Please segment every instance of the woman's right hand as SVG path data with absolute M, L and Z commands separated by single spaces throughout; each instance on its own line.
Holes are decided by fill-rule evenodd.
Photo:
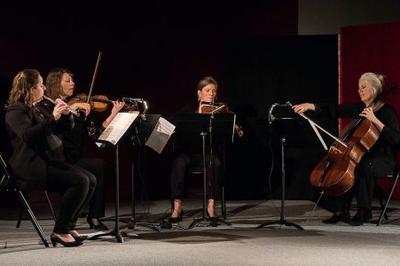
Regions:
M 303 113 L 307 111 L 315 111 L 315 105 L 312 103 L 300 103 L 302 104 L 293 105 L 292 108 L 294 112 L 299 113 Z
M 90 114 L 91 108 L 90 104 L 83 102 L 77 102 L 70 105 L 70 107 L 71 109 L 76 110 L 82 110 L 84 111 L 86 116 L 88 116 Z
M 56 103 L 53 110 L 53 114 L 54 118 L 56 121 L 60 118 L 62 114 L 68 114 L 68 111 L 69 107 L 65 102 L 60 99 L 56 99 Z

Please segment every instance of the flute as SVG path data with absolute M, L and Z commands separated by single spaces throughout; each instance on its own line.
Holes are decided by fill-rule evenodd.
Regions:
M 80 113 L 75 110 L 71 108 L 66 109 L 75 116 L 78 117 L 80 116 Z M 44 95 L 43 94 L 43 99 L 48 100 L 50 102 L 55 105 L 57 104 L 56 101 L 51 98 Z

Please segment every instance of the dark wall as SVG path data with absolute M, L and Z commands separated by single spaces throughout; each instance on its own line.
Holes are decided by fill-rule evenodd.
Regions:
M 98 51 L 103 50 L 103 56 L 94 88 L 94 94 L 104 94 L 114 98 L 123 96 L 142 97 L 150 101 L 150 113 L 160 113 L 167 117 L 186 103 L 195 99 L 195 87 L 198 80 L 205 75 L 213 75 L 220 83 L 220 98 L 226 100 L 236 111 L 248 128 L 248 137 L 232 148 L 230 155 L 231 164 L 235 166 L 229 176 L 230 196 L 256 198 L 265 196 L 266 173 L 269 168 L 270 156 L 266 148 L 268 129 L 265 125 L 265 111 L 272 102 L 291 100 L 295 102 L 305 100 L 336 101 L 337 81 L 336 36 L 322 36 L 302 38 L 295 37 L 297 30 L 297 1 L 283 1 L 273 0 L 253 4 L 197 3 L 175 4 L 160 2 L 134 4 L 134 8 L 112 4 L 92 6 L 74 5 L 52 6 L 53 11 L 46 11 L 36 3 L 29 6 L 5 6 L 1 8 L 0 23 L 0 57 L 2 61 L 0 68 L 1 92 L 2 102 L 6 97 L 13 77 L 19 69 L 36 67 L 45 75 L 52 68 L 58 66 L 67 67 L 75 73 L 78 92 L 86 92 L 90 84 Z M 147 159 L 146 176 L 137 182 L 140 197 L 155 198 L 164 198 L 169 196 L 168 154 L 158 155 L 149 150 L 145 155 Z M 129 158 L 133 153 L 127 149 L 122 165 L 121 188 L 123 198 L 129 196 L 130 184 Z M 109 174 L 113 174 L 113 155 L 107 151 L 96 152 L 109 161 Z M 109 195 L 112 195 L 113 178 L 109 178 Z M 245 183 L 246 192 L 240 188 Z

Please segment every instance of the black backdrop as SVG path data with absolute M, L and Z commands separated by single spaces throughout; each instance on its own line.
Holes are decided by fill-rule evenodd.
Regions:
M 69 68 L 75 73 L 78 92 L 85 92 L 89 86 L 98 51 L 103 50 L 103 56 L 95 86 L 95 94 L 104 94 L 114 98 L 125 96 L 146 98 L 150 104 L 150 111 L 168 117 L 186 103 L 195 99 L 195 87 L 198 80 L 205 75 L 213 75 L 220 83 L 220 99 L 228 103 L 237 113 L 241 122 L 245 128 L 247 137 L 238 141 L 228 149 L 227 190 L 228 198 L 267 198 L 267 175 L 271 166 L 271 155 L 268 145 L 270 139 L 275 150 L 283 131 L 288 140 L 287 155 L 289 198 L 309 198 L 310 192 L 307 177 L 321 150 L 307 125 L 302 121 L 276 126 L 271 135 L 270 128 L 266 120 L 267 109 L 272 103 L 290 101 L 294 103 L 306 100 L 312 101 L 337 102 L 337 36 L 295 36 L 297 29 L 297 1 L 266 1 L 265 3 L 252 6 L 216 4 L 187 4 L 183 6 L 176 4 L 139 4 L 133 9 L 113 6 L 83 7 L 74 6 L 58 7 L 51 13 L 40 10 L 2 7 L 0 20 L 2 39 L 0 43 L 0 55 L 2 62 L 0 69 L 1 100 L 3 104 L 9 90 L 12 78 L 19 69 L 36 67 L 45 75 L 53 67 L 60 66 Z M 149 149 L 140 157 L 145 163 L 140 167 L 144 174 L 137 175 L 137 197 L 150 199 L 169 198 L 168 151 L 159 156 Z M 121 186 L 121 196 L 128 199 L 130 191 L 130 162 L 137 152 L 123 147 Z M 109 161 L 108 198 L 112 200 L 113 176 L 113 154 L 105 149 L 95 153 Z M 273 190 L 279 186 L 279 172 L 274 171 L 272 176 Z M 7 150 L 8 143 L 2 131 L 2 150 Z M 330 128 L 335 128 L 335 124 L 327 124 Z

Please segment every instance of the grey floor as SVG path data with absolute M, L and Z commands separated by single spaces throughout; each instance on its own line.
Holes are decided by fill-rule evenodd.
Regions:
M 16 222 L 14 213 L 0 215 L 0 265 L 7 265 L 400 265 L 400 223 L 394 219 L 400 218 L 400 204 L 394 201 L 389 213 L 392 223 L 379 226 L 370 223 L 357 227 L 341 223 L 334 225 L 322 224 L 321 220 L 329 217 L 330 213 L 318 207 L 313 211 L 314 203 L 307 201 L 286 201 L 285 220 L 301 225 L 305 230 L 301 231 L 291 226 L 274 225 L 258 229 L 256 227 L 266 221 L 278 221 L 280 216 L 280 201 L 228 201 L 228 220 L 232 225 L 221 225 L 217 227 L 202 227 L 188 228 L 195 217 L 201 217 L 201 202 L 194 200 L 184 202 L 185 214 L 183 222 L 171 229 L 163 229 L 159 232 L 140 225 L 139 222 L 149 222 L 157 227 L 164 216 L 168 214 L 169 201 L 138 203 L 136 210 L 138 223 L 134 229 L 122 229 L 124 243 L 118 243 L 111 237 L 95 240 L 85 241 L 82 246 L 74 248 L 64 248 L 60 246 L 53 248 L 46 248 L 39 243 L 39 238 L 29 220 L 23 220 L 21 228 L 15 229 Z M 51 233 L 53 222 L 45 207 L 35 211 L 47 235 Z M 128 221 L 130 210 L 129 203 L 121 204 L 121 218 Z M 115 224 L 112 216 L 114 211 L 113 206 L 107 206 L 107 213 L 110 217 L 104 222 L 111 227 Z M 79 230 L 84 233 L 93 233 L 83 219 L 79 219 Z M 378 217 L 379 209 L 374 211 L 374 219 Z M 126 225 L 123 221 L 119 225 Z

